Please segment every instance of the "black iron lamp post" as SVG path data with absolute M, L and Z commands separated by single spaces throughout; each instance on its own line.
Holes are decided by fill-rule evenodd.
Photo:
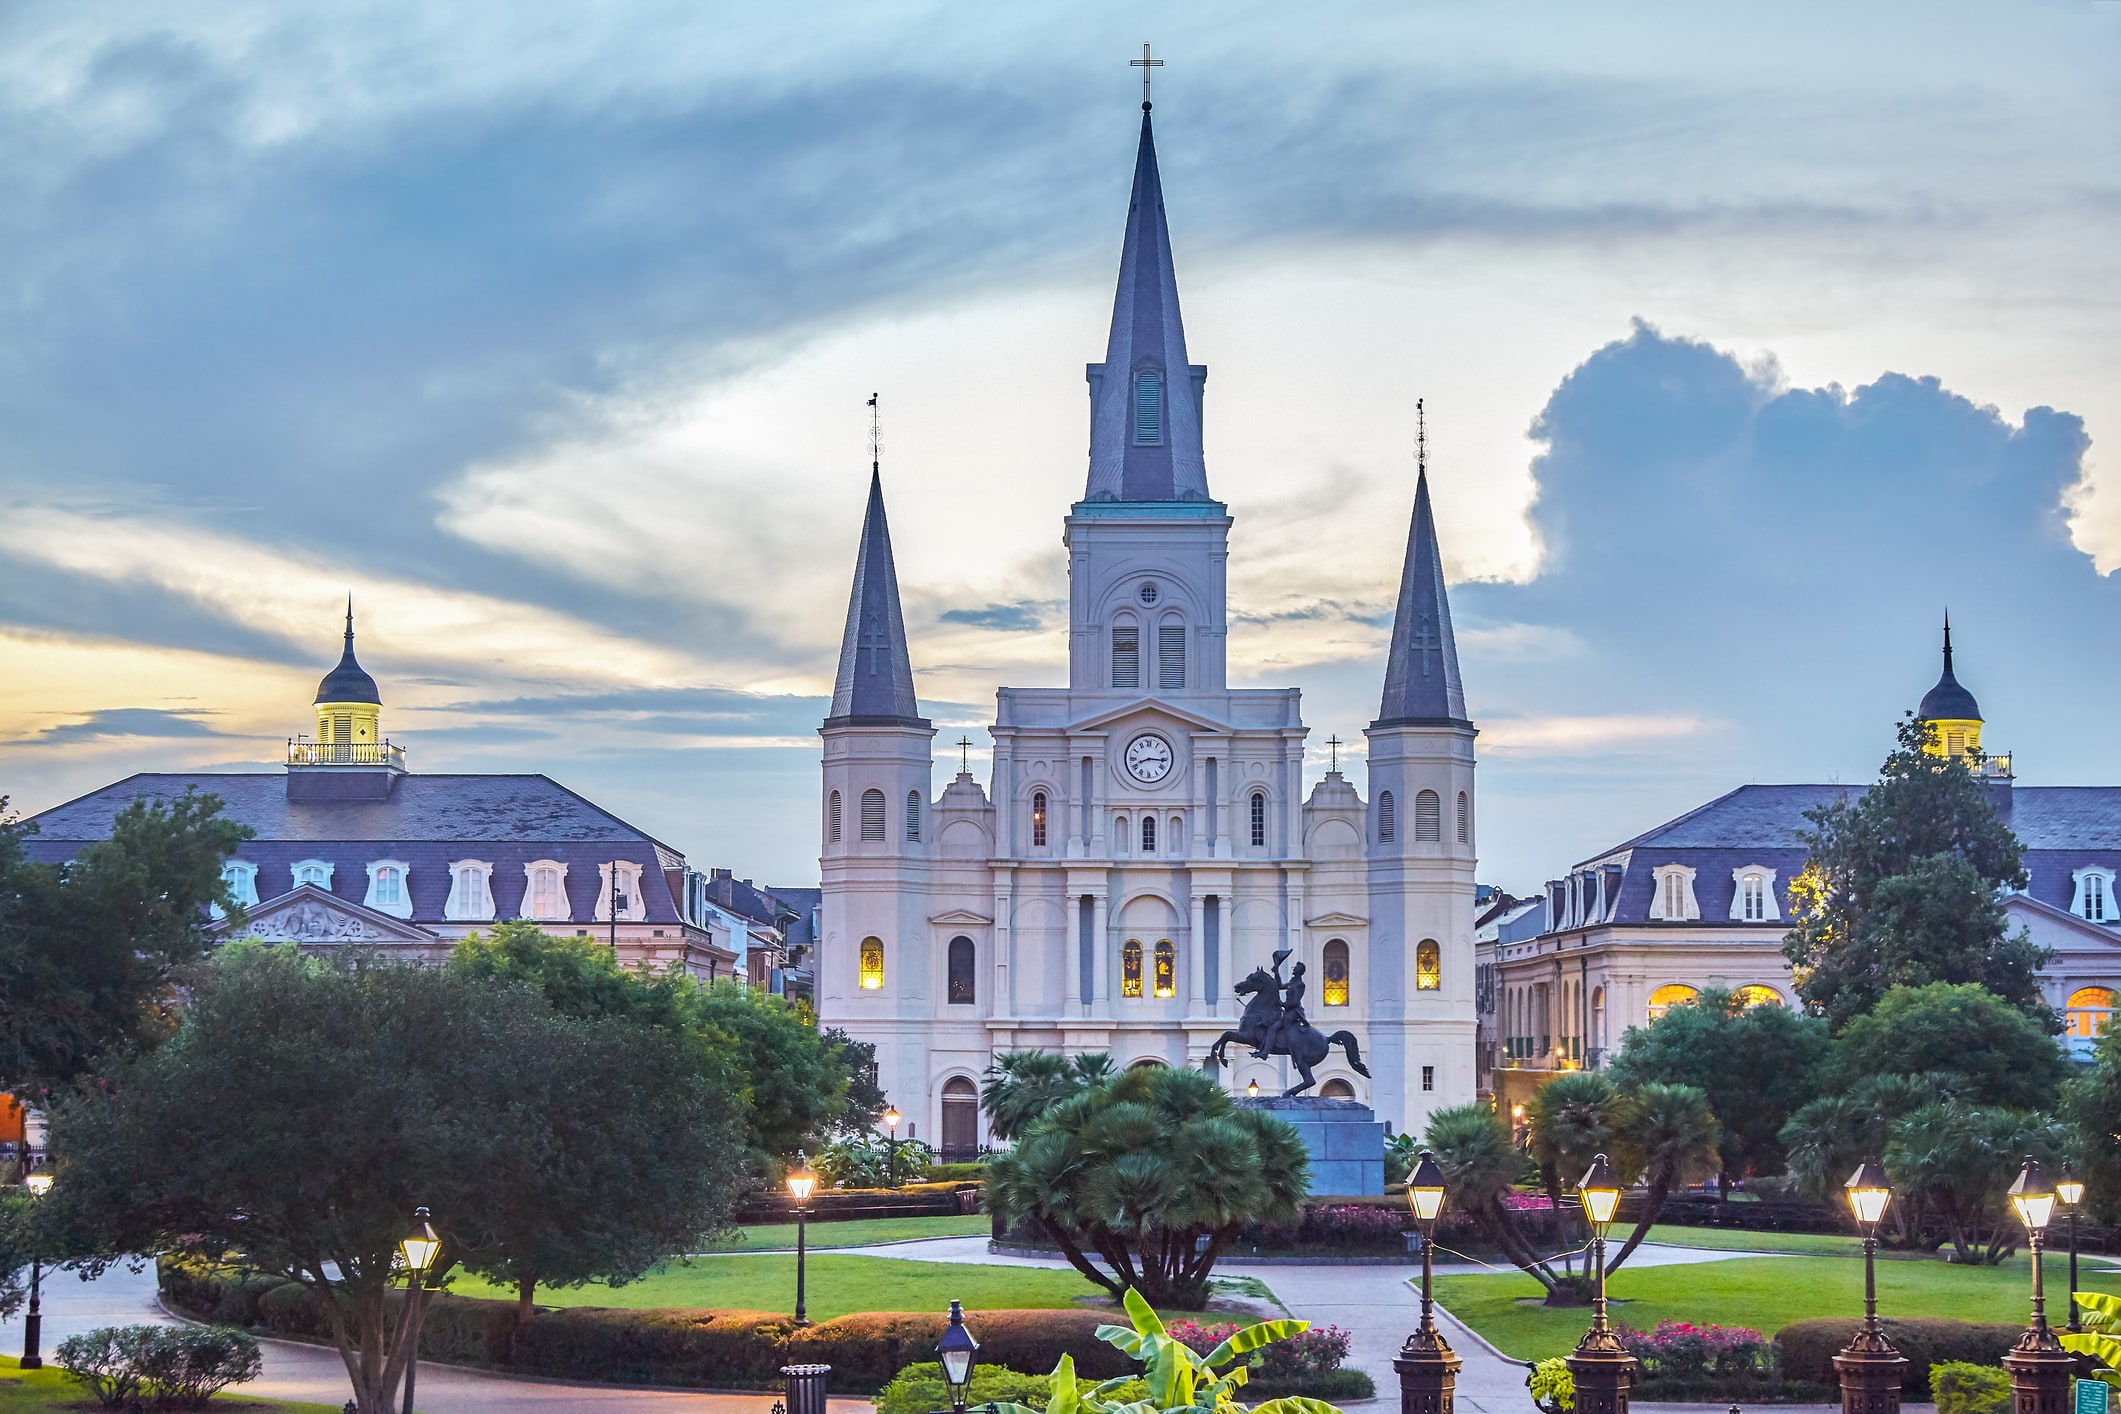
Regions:
M 37 1369 L 43 1366 L 41 1355 L 41 1257 L 32 1254 L 32 1273 L 24 1326 L 24 1353 L 19 1365 L 24 1369 Z M 53 1178 L 48 1172 L 31 1172 L 22 1180 L 33 1198 L 42 1198 L 52 1186 Z M 23 1148 L 27 1152 L 26 1140 Z
M 1444 1173 L 1430 1152 L 1424 1149 L 1407 1181 L 1407 1197 L 1420 1233 L 1422 1257 L 1421 1317 L 1419 1326 L 1407 1339 L 1393 1364 L 1400 1381 L 1402 1414 L 1454 1414 L 1455 1377 L 1462 1364 L 1434 1324 L 1432 1290 L 1434 1229 L 1443 1207 L 1445 1192 Z
M 2082 1181 L 2075 1178 L 2066 1162 L 2060 1176 L 2055 1181 L 2054 1186 L 2060 1203 L 2069 1211 L 2069 1308 L 2067 1328 L 2073 1333 L 2081 1331 L 2080 1314 L 2077 1299 L 2078 1277 L 2077 1246 L 2077 1228 L 2078 1210 L 2084 1196 L 2085 1186 Z
M 1845 1195 L 1863 1236 L 1865 1263 L 1865 1318 L 1854 1338 L 1833 1360 L 1840 1380 L 1843 1414 L 1898 1414 L 1907 1361 L 1890 1342 L 1878 1321 L 1875 1279 L 1875 1255 L 1878 1228 L 1892 1197 L 1889 1179 L 1875 1158 L 1866 1159 L 1844 1185 Z
M 960 1300 L 953 1299 L 950 1304 L 948 1324 L 937 1346 L 937 1354 L 951 1393 L 952 1414 L 966 1414 L 968 1393 L 978 1344 L 964 1324 Z
M 893 1106 L 887 1108 L 882 1117 L 888 1128 L 887 1151 L 887 1186 L 893 1189 L 897 1187 L 896 1162 L 896 1130 L 903 1117 Z
M 2069 1414 L 2074 1361 L 2062 1347 L 2046 1320 L 2042 1268 L 2043 1236 L 2059 1195 L 2030 1156 L 2007 1194 L 2028 1232 L 2032 1269 L 2032 1313 L 2028 1327 L 2002 1362 L 2012 1376 L 2014 1414 Z
M 1621 1195 L 1618 1181 L 1606 1155 L 1599 1153 L 1578 1186 L 1582 1207 L 1592 1228 L 1596 1273 L 1593 1323 L 1566 1361 L 1573 1380 L 1575 1414 L 1627 1414 L 1629 1398 L 1637 1365 L 1607 1321 L 1606 1276 L 1606 1237 Z
M 419 1339 L 427 1274 L 441 1245 L 440 1240 L 429 1220 L 429 1211 L 425 1206 L 416 1208 L 413 1228 L 400 1240 L 400 1253 L 408 1274 L 408 1350 L 403 1401 L 403 1414 L 413 1414 Z
M 796 1165 L 786 1173 L 785 1182 L 793 1201 L 798 1228 L 798 1254 L 794 1323 L 799 1328 L 811 1324 L 807 1317 L 805 1301 L 806 1260 L 805 1223 L 809 1210 L 806 1204 L 818 1181 L 818 1175 L 811 1168 L 803 1151 L 799 1150 Z

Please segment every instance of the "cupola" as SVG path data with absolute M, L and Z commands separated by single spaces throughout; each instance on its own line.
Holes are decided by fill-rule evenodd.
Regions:
M 355 654 L 352 601 L 348 598 L 342 659 L 320 682 L 315 700 L 316 738 L 298 736 L 288 741 L 289 797 L 291 801 L 387 799 L 396 777 L 405 773 L 404 753 L 380 734 L 380 695 L 374 678 L 360 666 Z
M 1944 625 L 1942 676 L 1920 701 L 1917 715 L 1933 724 L 1935 733 L 1929 748 L 1935 754 L 1957 757 L 1981 752 L 1982 715 L 1976 699 L 1955 677 L 1950 625 L 1947 614 Z

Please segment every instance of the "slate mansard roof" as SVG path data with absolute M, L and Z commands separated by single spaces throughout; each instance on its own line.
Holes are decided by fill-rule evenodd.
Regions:
M 317 858 L 333 864 L 331 893 L 360 903 L 366 893 L 368 864 L 389 858 L 407 865 L 415 923 L 441 923 L 451 886 L 450 864 L 473 858 L 493 865 L 490 885 L 498 919 L 521 917 L 528 879 L 524 866 L 545 859 L 565 864 L 571 921 L 593 919 L 600 889 L 600 866 L 618 860 L 640 866 L 648 922 L 677 925 L 681 920 L 662 871 L 685 867 L 683 855 L 543 775 L 405 775 L 383 801 L 290 802 L 283 774 L 140 773 L 33 817 L 37 831 L 25 843 L 32 858 L 55 862 L 71 858 L 85 844 L 109 837 L 115 815 L 137 798 L 172 800 L 191 788 L 221 797 L 225 816 L 252 826 L 257 836 L 240 847 L 234 858 L 258 865 L 257 896 L 264 901 L 292 890 L 294 864 Z
M 1694 890 L 1702 918 L 1687 927 L 1728 922 L 1737 886 L 1733 872 L 1751 864 L 1774 869 L 1784 917 L 1788 912 L 1788 885 L 1808 856 L 1798 832 L 1811 828 L 1804 812 L 1835 800 L 1860 796 L 1864 787 L 1827 784 L 1743 786 L 1579 864 L 1573 872 L 1591 877 L 1604 870 L 1609 911 L 1604 923 L 1649 924 L 1657 867 L 1676 863 L 1695 869 Z M 2030 881 L 2028 896 L 2066 911 L 2074 901 L 2074 872 L 2090 865 L 2121 870 L 2121 786 L 2013 786 L 1997 800 L 1999 811 L 2023 844 Z

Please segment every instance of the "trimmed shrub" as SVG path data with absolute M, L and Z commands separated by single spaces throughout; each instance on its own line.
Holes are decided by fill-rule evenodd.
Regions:
M 153 1327 L 138 1326 L 121 1328 L 100 1328 L 86 1334 L 67 1337 L 57 1348 L 55 1361 L 68 1376 L 84 1386 L 106 1408 L 119 1408 L 139 1391 L 143 1377 L 139 1358 L 143 1338 L 152 1334 Z
M 1940 1318 L 1885 1319 L 1882 1323 L 1892 1343 L 1909 1362 L 1902 1392 L 1923 1397 L 1931 1392 L 1931 1369 L 1938 1364 L 1957 1362 L 1995 1366 L 2023 1332 L 2023 1326 L 1999 1323 L 1973 1323 Z M 1848 1344 L 1862 1322 L 1855 1318 L 1814 1318 L 1784 1326 L 1774 1337 L 1782 1372 L 1790 1380 L 1838 1387 L 1838 1379 L 1831 1358 Z
M 929 1414 L 949 1406 L 950 1394 L 939 1363 L 932 1361 L 906 1366 L 874 1398 L 878 1414 Z M 1004 1368 L 976 1364 L 968 1390 L 968 1403 L 1012 1402 L 1043 1410 L 1050 1400 L 1050 1374 L 1027 1374 Z M 1107 1396 L 1118 1404 L 1146 1397 L 1146 1386 L 1135 1380 Z
M 1773 1368 L 1773 1348 L 1766 1336 L 1750 1328 L 1703 1325 L 1665 1319 L 1648 1333 L 1620 1324 L 1618 1334 L 1622 1345 L 1639 1361 L 1648 1380 L 1663 1378 L 1688 1380 L 1704 1376 L 1742 1376 L 1769 1373 Z
M 932 1163 L 927 1166 L 925 1177 L 928 1182 L 948 1183 L 954 1186 L 967 1182 L 984 1183 L 987 1165 L 983 1162 Z
M 1943 1361 L 1931 1366 L 1930 1379 L 1938 1414 L 2005 1414 L 2012 1406 L 2012 1389 L 2010 1375 L 2004 1369 L 1957 1361 Z
M 67 1374 L 87 1388 L 105 1408 L 123 1407 L 144 1393 L 161 1408 L 187 1410 L 205 1408 L 213 1396 L 228 1386 L 256 1378 L 263 1364 L 257 1340 L 237 1329 L 163 1326 L 104 1328 L 61 1342 L 57 1361 Z

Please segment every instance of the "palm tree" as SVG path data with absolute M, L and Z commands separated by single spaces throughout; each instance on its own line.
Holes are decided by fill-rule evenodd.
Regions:
M 1571 1187 L 1589 1169 L 1596 1155 L 1614 1148 L 1611 1113 L 1617 1092 L 1609 1077 L 1596 1072 L 1580 1071 L 1561 1074 L 1539 1090 L 1527 1104 L 1527 1136 L 1529 1151 L 1540 1167 L 1542 1183 L 1558 1216 L 1564 1209 L 1564 1187 Z
M 1693 1086 L 1653 1083 L 1634 1087 L 1620 1094 L 1612 1107 L 1615 1155 L 1624 1173 L 1638 1175 L 1646 1188 L 1635 1228 L 1618 1255 L 1607 1263 L 1607 1273 L 1618 1270 L 1649 1232 L 1673 1189 L 1718 1172 L 1720 1130 L 1704 1092 Z
M 1051 1052 L 1034 1049 L 1001 1053 L 990 1064 L 983 1079 L 981 1102 L 995 1138 L 1010 1142 L 1020 1137 L 1029 1123 L 1064 1100 L 1111 1079 L 1115 1069 L 1108 1053 L 1087 1053 L 1070 1058 Z
M 1466 1213 L 1507 1258 L 1543 1284 L 1551 1297 L 1558 1291 L 1571 1290 L 1532 1249 L 1519 1230 L 1513 1213 L 1504 1206 L 1504 1198 L 1512 1192 L 1524 1165 L 1509 1132 L 1493 1111 L 1477 1103 L 1433 1111 L 1423 1131 L 1426 1144 L 1444 1171 L 1448 1204 Z

